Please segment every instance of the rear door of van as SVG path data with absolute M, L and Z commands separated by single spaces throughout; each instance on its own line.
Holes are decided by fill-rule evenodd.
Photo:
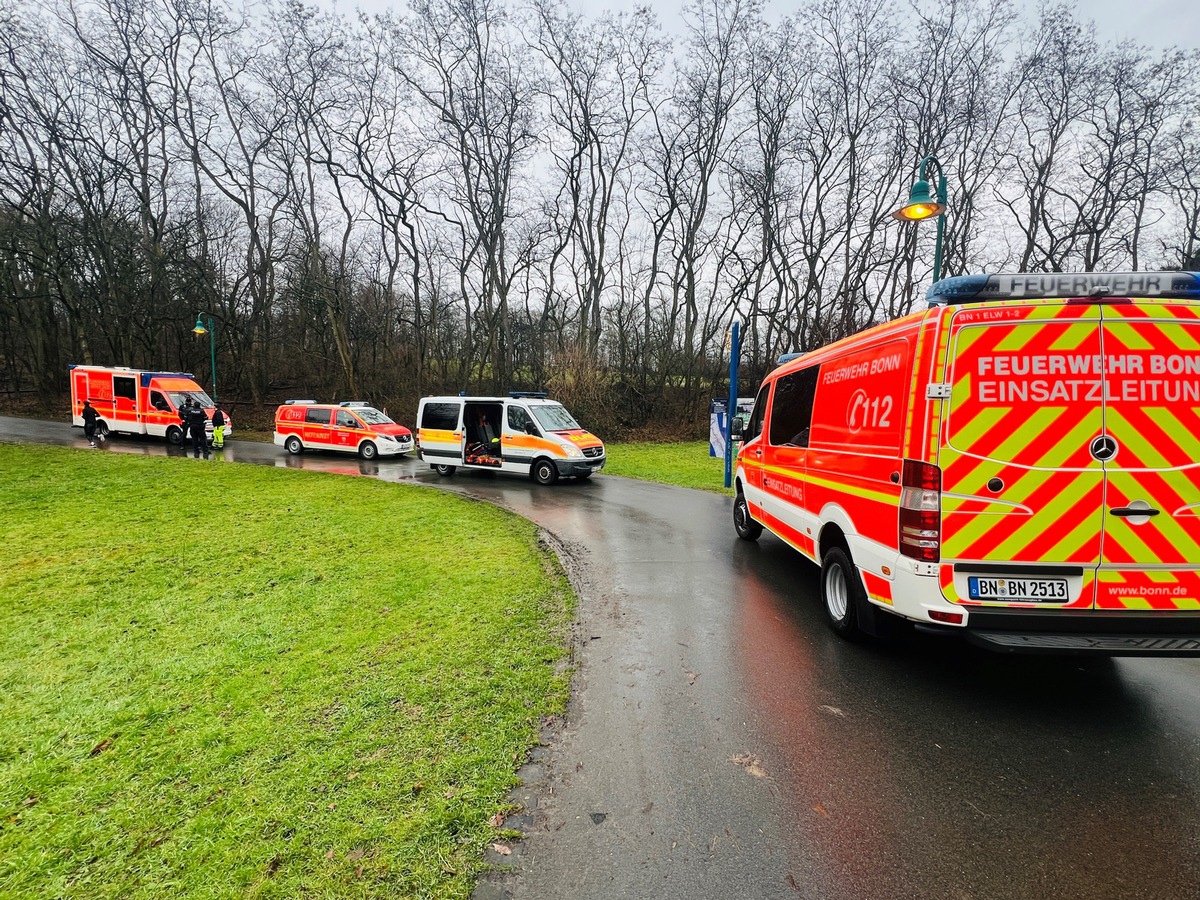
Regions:
M 418 419 L 418 439 L 422 460 L 435 465 L 463 465 L 463 434 L 461 420 L 462 402 L 452 399 L 429 399 L 421 401 Z
M 1200 609 L 1200 306 L 1190 303 L 1115 303 L 1102 307 L 1102 338 L 1109 371 L 1105 421 L 1111 455 L 1105 466 L 1107 473 L 1103 542 L 1096 597 L 1097 608 L 1130 611 Z
M 1052 301 L 1014 301 L 954 309 L 948 317 L 944 382 L 951 394 L 943 405 L 938 463 L 942 470 L 941 587 L 948 600 L 968 605 L 1031 608 L 1091 608 L 1102 547 L 1105 479 L 1103 448 L 1096 443 L 1104 435 L 1104 385 L 1100 306 Z

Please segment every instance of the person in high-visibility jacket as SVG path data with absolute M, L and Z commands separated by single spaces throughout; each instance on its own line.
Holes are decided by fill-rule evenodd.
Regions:
M 226 424 L 226 419 L 219 407 L 214 409 L 212 420 L 214 430 L 213 445 L 213 449 L 222 449 L 224 442 L 224 432 Z

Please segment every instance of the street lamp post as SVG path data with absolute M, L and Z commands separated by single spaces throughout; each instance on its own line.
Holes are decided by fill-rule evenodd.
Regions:
M 193 332 L 198 335 L 208 334 L 210 343 L 210 357 L 212 384 L 212 399 L 215 405 L 217 401 L 217 384 L 215 362 L 215 340 L 214 321 L 212 315 L 202 313 L 198 315 Z
M 934 155 L 930 154 L 923 159 L 919 165 L 917 173 L 917 180 L 910 192 L 910 197 L 907 203 L 892 213 L 893 217 L 901 221 L 919 221 L 937 216 L 937 225 L 933 274 L 933 282 L 940 281 L 945 215 L 948 206 L 947 199 L 947 181 L 940 163 Z M 936 196 L 931 196 L 926 171 L 931 166 L 935 169 L 938 177 Z

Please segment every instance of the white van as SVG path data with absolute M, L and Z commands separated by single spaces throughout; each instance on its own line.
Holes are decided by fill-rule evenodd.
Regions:
M 423 398 L 419 404 L 417 420 L 420 457 L 443 476 L 450 476 L 458 468 L 508 472 L 530 476 L 540 484 L 553 484 L 560 477 L 586 478 L 604 467 L 605 447 L 599 439 L 582 428 L 562 405 L 547 398 L 544 392 L 512 392 L 506 397 L 441 396 Z

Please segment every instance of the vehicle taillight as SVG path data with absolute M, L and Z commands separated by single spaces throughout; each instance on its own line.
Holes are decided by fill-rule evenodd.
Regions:
M 914 460 L 904 460 L 902 474 L 902 489 L 899 512 L 900 542 L 900 552 L 904 555 L 920 561 L 937 562 L 940 558 L 940 503 L 941 473 L 939 468 L 935 465 Z

